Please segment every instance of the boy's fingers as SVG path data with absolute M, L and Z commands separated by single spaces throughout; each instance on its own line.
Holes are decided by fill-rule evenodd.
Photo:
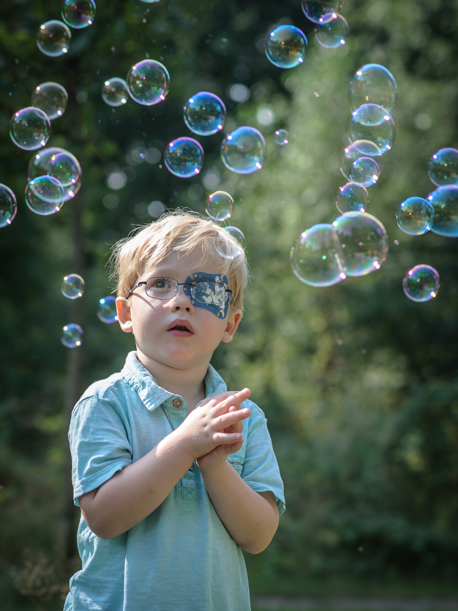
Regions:
M 221 433 L 216 433 L 214 437 L 214 441 L 219 445 L 223 445 L 236 444 L 242 442 L 243 438 L 242 434 L 238 433 L 231 434 Z
M 234 411 L 228 412 L 220 416 L 219 417 L 219 421 L 222 428 L 227 428 L 227 427 L 240 421 L 247 418 L 251 412 L 247 407 L 242 409 L 237 409 Z
M 215 406 L 216 413 L 223 413 L 228 411 L 230 407 L 235 407 L 237 410 L 240 409 L 241 403 L 247 399 L 250 396 L 251 392 L 249 389 L 243 389 L 245 390 L 239 391 L 224 399 Z

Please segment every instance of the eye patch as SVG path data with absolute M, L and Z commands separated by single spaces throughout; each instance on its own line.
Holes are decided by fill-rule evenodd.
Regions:
M 229 304 L 229 300 L 231 294 L 227 277 L 223 274 L 212 274 L 201 272 L 197 272 L 186 278 L 183 288 L 183 292 L 190 298 L 192 305 L 206 309 L 214 314 L 218 317 L 224 319 L 227 315 Z

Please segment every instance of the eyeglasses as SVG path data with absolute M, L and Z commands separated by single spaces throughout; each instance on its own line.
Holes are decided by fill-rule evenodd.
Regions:
M 126 297 L 127 300 L 136 288 L 145 284 L 145 293 L 151 298 L 163 300 L 169 300 L 175 297 L 179 292 L 179 287 L 184 286 L 184 293 L 190 295 L 197 302 L 208 305 L 211 303 L 223 306 L 231 298 L 232 290 L 228 289 L 220 282 L 204 281 L 192 283 L 186 282 L 180 283 L 171 278 L 165 277 L 151 277 L 145 281 L 141 281 L 130 290 Z

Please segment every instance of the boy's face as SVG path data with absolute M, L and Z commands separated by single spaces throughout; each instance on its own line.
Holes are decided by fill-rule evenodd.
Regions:
M 197 367 L 207 368 L 212 354 L 221 341 L 228 342 L 232 340 L 242 316 L 241 310 L 230 308 L 223 319 L 221 315 L 222 307 L 216 307 L 211 303 L 218 296 L 217 302 L 221 305 L 219 291 L 208 292 L 208 300 L 196 305 L 188 287 L 179 286 L 179 293 L 170 299 L 163 300 L 150 297 L 145 293 L 145 286 L 142 285 L 135 289 L 128 300 L 121 297 L 117 298 L 117 307 L 118 317 L 122 331 L 134 333 L 139 359 L 153 374 L 156 362 L 177 369 L 187 369 Z M 198 272 L 202 272 L 204 279 L 208 279 L 207 274 L 218 274 L 218 270 L 211 264 L 201 264 L 202 252 L 198 249 L 187 255 L 171 254 L 161 263 L 147 268 L 137 282 L 145 281 L 152 277 L 161 277 L 172 278 L 180 283 L 189 282 L 189 278 Z

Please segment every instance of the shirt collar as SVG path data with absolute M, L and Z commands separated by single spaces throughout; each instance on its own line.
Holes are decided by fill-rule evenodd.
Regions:
M 137 358 L 135 351 L 131 351 L 127 356 L 125 364 L 121 372 L 122 377 L 137 393 L 148 410 L 153 411 L 168 399 L 177 397 L 177 396 L 159 386 L 153 377 Z M 206 396 L 209 397 L 221 393 L 226 392 L 227 387 L 224 381 L 210 363 L 205 378 Z

